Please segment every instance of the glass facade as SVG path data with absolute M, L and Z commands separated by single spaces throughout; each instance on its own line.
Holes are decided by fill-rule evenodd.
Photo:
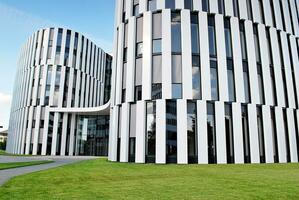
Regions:
M 75 155 L 101 156 L 107 156 L 108 154 L 108 148 L 109 126 L 109 116 L 78 116 L 77 121 L 76 146 L 75 144 Z
M 177 106 L 176 101 L 168 100 L 166 103 L 166 162 L 169 163 L 176 163 L 177 161 Z

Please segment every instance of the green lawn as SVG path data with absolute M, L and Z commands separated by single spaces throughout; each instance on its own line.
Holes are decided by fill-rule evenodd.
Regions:
M 237 165 L 165 165 L 143 164 L 133 164 L 108 162 L 105 158 L 86 161 L 57 168 L 30 174 L 14 178 L 0 188 L 0 199 L 135 199 L 244 199 L 299 199 L 299 164 Z
M 0 150 L 0 155 L 3 156 L 20 156 L 27 157 L 27 156 L 31 157 L 32 155 L 17 154 L 13 154 L 7 153 L 3 150 Z
M 35 161 L 25 162 L 21 162 L 5 163 L 0 163 L 0 170 L 8 169 L 13 168 L 22 167 L 36 165 L 44 164 L 54 162 L 49 160 L 44 160 L 42 161 Z

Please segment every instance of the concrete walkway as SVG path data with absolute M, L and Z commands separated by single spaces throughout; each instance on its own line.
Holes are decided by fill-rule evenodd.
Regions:
M 66 156 L 31 156 L 27 157 L 13 156 L 0 156 L 0 163 L 17 162 L 26 162 L 42 160 L 53 160 L 54 162 L 52 163 L 22 167 L 3 170 L 0 170 L 0 186 L 4 184 L 5 182 L 14 177 L 17 176 L 34 172 L 48 169 L 61 166 L 68 164 L 77 162 L 85 160 L 95 159 L 98 157 L 80 156 L 74 156 L 70 157 Z

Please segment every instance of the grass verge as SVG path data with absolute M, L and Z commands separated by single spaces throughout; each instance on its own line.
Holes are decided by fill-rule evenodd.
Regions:
M 24 167 L 28 166 L 37 165 L 49 163 L 53 162 L 54 161 L 47 160 L 44 160 L 40 161 L 35 161 L 25 162 L 21 162 L 5 163 L 0 163 L 0 170 L 8 169 L 13 168 Z
M 0 150 L 0 155 L 3 156 L 22 156 L 27 157 L 27 156 L 31 157 L 33 155 L 29 155 L 17 154 L 12 154 L 8 153 L 3 150 Z
M 233 165 L 162 165 L 121 163 L 109 162 L 104 158 L 86 161 L 21 176 L 14 178 L 0 188 L 0 199 L 135 199 L 245 199 L 299 199 L 299 164 L 287 164 Z

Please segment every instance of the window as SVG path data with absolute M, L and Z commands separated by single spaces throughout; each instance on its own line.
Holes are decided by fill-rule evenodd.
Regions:
M 138 16 L 139 14 L 139 0 L 134 0 L 133 9 L 133 16 Z
M 177 108 L 176 101 L 171 100 L 167 100 L 166 103 L 166 162 L 169 163 L 176 163 L 177 161 Z
M 243 139 L 244 157 L 244 161 L 245 163 L 249 163 L 251 162 L 250 153 L 250 142 L 249 133 L 248 120 L 248 116 L 247 105 L 243 105 L 241 106 L 242 114 L 242 125 Z
M 182 97 L 182 85 L 181 83 L 177 84 L 178 83 L 173 83 L 172 86 L 172 98 L 175 99 L 181 99 Z
M 276 127 L 276 123 L 275 114 L 274 107 L 271 107 L 271 124 L 272 132 L 273 146 L 273 150 L 274 162 L 277 163 L 279 162 L 278 145 L 277 134 Z
M 135 101 L 141 100 L 142 98 L 142 58 L 138 58 L 140 59 L 136 59 L 135 74 Z
M 233 5 L 234 15 L 235 17 L 239 17 L 239 11 L 238 4 L 238 0 L 233 0 Z
M 247 60 L 247 56 L 246 45 L 246 41 L 245 32 L 244 23 L 240 23 L 240 34 L 241 46 L 242 58 L 243 60 Z
M 148 0 L 148 9 L 149 11 L 153 11 L 157 9 L 157 2 L 156 1 L 158 0 Z
M 138 58 L 140 59 L 136 59 L 135 70 L 135 86 L 142 85 L 142 58 Z
M 200 60 L 199 56 L 192 56 L 192 83 L 193 99 L 201 99 L 201 81 L 200 64 Z
M 210 66 L 211 64 L 210 70 L 211 86 L 211 94 L 212 100 L 216 100 L 217 101 L 219 97 L 218 96 L 218 77 L 217 66 L 217 62 L 213 60 L 210 60 Z
M 262 0 L 258 0 L 259 11 L 260 21 L 262 23 L 264 23 L 264 15 L 263 8 L 263 4 Z
M 215 164 L 217 163 L 216 144 L 216 134 L 215 119 L 215 115 L 214 104 L 212 103 L 207 103 L 207 125 L 208 149 L 208 163 L 211 164 Z
M 66 43 L 65 50 L 64 61 L 64 65 L 67 66 L 69 65 L 69 59 L 70 43 L 71 32 L 69 29 L 67 32 Z
M 192 1 L 194 0 L 184 0 L 184 3 L 185 7 L 184 5 L 185 9 L 188 9 L 192 10 L 193 8 L 193 2 Z
M 259 145 L 260 161 L 261 163 L 265 163 L 265 147 L 264 138 L 263 125 L 262 112 L 262 108 L 261 106 L 257 106 L 257 119 L 258 131 Z
M 245 101 L 247 103 L 249 103 L 251 100 L 250 94 L 250 90 L 249 77 L 248 66 L 247 62 L 243 62 L 243 73 L 244 85 Z
M 172 52 L 175 53 L 181 53 L 181 24 L 180 13 L 178 12 L 173 12 L 171 16 L 171 44 Z
M 139 43 L 137 43 L 136 46 L 136 57 L 139 58 L 137 57 L 142 57 L 143 53 L 143 43 L 141 42 Z
M 198 157 L 197 159 L 198 152 L 197 148 L 198 144 L 197 139 L 197 119 L 196 100 L 195 102 L 191 101 L 188 101 L 187 104 L 187 129 L 188 155 L 188 163 L 198 163 Z
M 152 82 L 155 83 L 162 83 L 162 56 L 160 55 L 155 55 L 157 56 L 153 56 L 153 65 Z
M 284 128 L 285 136 L 286 148 L 286 152 L 287 162 L 291 162 L 290 148 L 289 133 L 287 121 L 288 121 L 287 117 L 286 108 L 283 108 L 283 118 Z
M 55 63 L 58 64 L 60 60 L 61 49 L 62 37 L 62 29 L 58 29 L 57 43 L 56 50 L 55 59 Z
M 154 39 L 153 42 L 153 54 L 161 54 L 162 50 L 161 47 L 162 49 L 161 44 L 162 46 L 161 42 L 162 44 L 162 39 Z
M 181 87 L 182 79 L 182 64 L 181 55 L 172 55 L 172 83 L 176 85 L 173 85 L 173 98 L 181 98 L 182 91 Z
M 152 86 L 152 100 L 161 99 L 162 99 L 162 83 L 153 83 Z
M 162 23 L 161 12 L 157 12 L 159 13 L 154 13 L 153 16 L 153 26 L 152 24 L 153 28 L 152 26 L 153 30 L 153 39 L 161 39 L 162 37 Z
M 216 57 L 216 44 L 215 27 L 215 23 L 214 18 L 213 16 L 209 16 L 208 19 L 208 27 L 209 43 L 209 48 L 210 56 L 215 57 Z
M 175 0 L 165 0 L 165 8 L 168 9 L 175 9 Z
M 156 102 L 154 101 L 152 102 L 150 102 L 146 103 L 146 162 L 149 163 L 155 163 L 156 144 Z
M 198 15 L 196 14 L 192 14 L 191 17 L 191 37 L 192 49 L 192 53 L 195 54 L 199 54 L 199 34 L 198 25 L 199 27 L 198 22 Z
M 234 163 L 234 144 L 233 127 L 232 111 L 232 107 L 231 104 L 226 103 L 225 106 L 225 124 L 226 142 L 226 147 L 227 159 L 227 163 Z
M 231 36 L 230 23 L 230 19 L 228 18 L 227 17 L 224 21 L 225 38 L 226 51 L 226 55 L 228 58 L 232 58 L 233 54 L 232 56 L 232 47 Z
M 209 12 L 209 0 L 202 0 L 202 11 L 207 12 Z
M 247 8 L 247 12 L 248 18 L 249 20 L 253 20 L 253 19 L 252 15 L 253 17 L 252 12 L 251 0 L 246 0 Z
M 218 10 L 219 14 L 220 14 L 224 15 L 225 13 L 225 7 L 224 0 L 218 0 Z
M 262 68 L 261 64 L 257 64 L 258 80 L 259 93 L 260 101 L 261 104 L 264 104 L 264 89 L 263 78 L 262 71 L 261 67 Z
M 124 48 L 123 55 L 123 62 L 127 62 L 127 48 Z
M 54 29 L 52 28 L 50 28 L 49 39 L 48 45 L 47 56 L 47 63 L 49 62 L 52 56 L 53 39 L 54 35 Z
M 227 62 L 227 72 L 228 84 L 229 100 L 230 102 L 235 101 L 235 89 L 234 74 L 233 63 L 231 59 L 228 59 Z

